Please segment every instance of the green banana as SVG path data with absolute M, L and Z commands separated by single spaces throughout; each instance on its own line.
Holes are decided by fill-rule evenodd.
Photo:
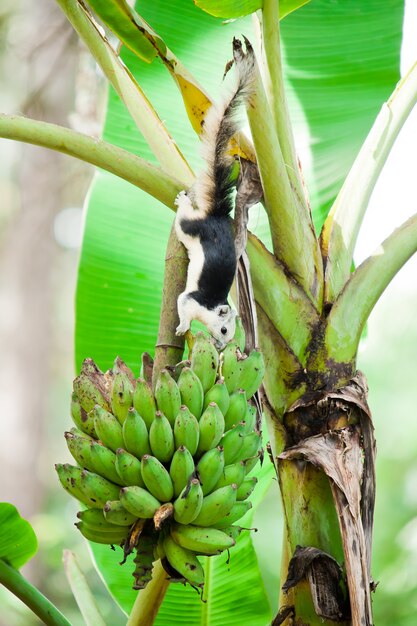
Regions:
M 211 492 L 221 477 L 224 467 L 224 455 L 222 447 L 218 446 L 219 447 L 213 448 L 205 453 L 198 462 L 197 469 L 198 476 L 202 487 L 203 493 L 205 496 Z
M 223 436 L 225 425 L 223 414 L 215 402 L 211 402 L 207 407 L 200 418 L 199 425 L 199 441 L 196 453 L 198 457 L 209 450 L 217 446 Z
M 168 561 L 171 566 L 189 582 L 193 585 L 198 586 L 203 586 L 204 582 L 204 571 L 194 552 L 181 547 L 169 535 L 165 538 L 163 547 Z
M 77 523 L 82 525 L 82 527 L 88 531 L 95 532 L 99 532 L 103 534 L 113 534 L 118 533 L 119 535 L 121 531 L 126 535 L 126 529 L 111 523 L 105 519 L 102 509 L 90 509 L 87 511 L 93 511 L 100 512 L 102 515 L 101 521 L 97 516 L 96 518 L 87 516 L 88 517 L 79 517 L 80 521 Z
M 180 392 L 176 383 L 169 373 L 167 369 L 162 369 L 159 375 L 155 388 L 155 397 L 158 408 L 166 417 L 171 425 L 173 426 L 181 405 L 181 399 Z
M 133 399 L 134 387 L 127 373 L 121 370 L 114 374 L 112 381 L 111 396 L 111 403 L 112 411 L 122 426 L 127 417 L 129 409 L 132 407 Z
M 131 408 L 123 424 L 123 436 L 125 449 L 139 459 L 141 459 L 144 454 L 150 454 L 151 451 L 149 443 L 148 432 L 144 420 L 134 408 Z
M 229 513 L 215 523 L 216 528 L 222 529 L 228 527 L 236 521 L 243 517 L 252 507 L 252 503 L 248 500 L 236 502 L 230 510 Z
M 244 353 L 246 341 L 245 332 L 242 321 L 240 317 L 236 317 L 236 326 L 235 335 L 233 339 L 234 342 L 238 345 L 241 352 Z
M 219 361 L 219 355 L 214 345 L 207 335 L 200 331 L 196 333 L 192 350 L 191 361 L 191 368 L 201 381 L 204 394 L 214 385 L 216 378 Z
M 110 449 L 114 452 L 120 447 L 124 446 L 122 428 L 117 418 L 98 405 L 95 406 L 94 413 L 95 430 L 98 437 L 106 447 Z
M 119 487 L 104 478 L 100 475 L 84 470 L 81 473 L 80 486 L 83 492 L 88 499 L 90 507 L 102 508 L 108 500 L 114 500 L 118 499 Z
M 93 530 L 100 530 L 104 531 L 112 529 L 112 525 L 105 519 L 104 514 L 102 509 L 95 508 L 91 508 L 77 512 L 77 518 L 84 523 L 86 527 L 88 527 Z
M 80 531 L 83 536 L 90 541 L 97 543 L 110 545 L 115 544 L 119 544 L 126 539 L 128 532 L 127 528 L 118 527 L 114 526 L 114 530 L 112 532 L 95 529 L 91 529 L 88 525 L 87 527 L 83 522 L 79 522 L 74 525 L 80 530 Z
M 192 522 L 200 512 L 203 500 L 203 494 L 199 480 L 195 478 L 193 478 L 182 491 L 178 498 L 174 502 L 174 517 L 175 521 L 181 524 L 188 524 Z
M 260 450 L 253 456 L 249 458 L 244 461 L 245 463 L 246 474 L 249 474 L 252 470 L 257 464 L 261 457 L 261 453 L 264 451 Z
M 240 368 L 238 356 L 240 352 L 236 343 L 232 342 L 227 344 L 220 356 L 221 368 L 221 373 L 224 378 L 226 387 L 229 394 L 233 393 L 239 387 Z
M 173 455 L 169 470 L 174 488 L 174 496 L 178 497 L 187 484 L 190 477 L 195 470 L 194 460 L 193 457 L 189 451 L 185 446 L 180 446 Z
M 238 455 L 239 460 L 243 460 L 250 459 L 256 456 L 261 446 L 262 440 L 261 434 L 257 431 L 252 431 L 254 432 L 248 434 L 243 437 L 242 445 L 239 450 Z M 250 471 L 247 464 L 247 473 Z
M 182 405 L 176 418 L 174 425 L 174 438 L 175 448 L 177 449 L 181 446 L 185 446 L 193 456 L 196 453 L 200 435 L 199 425 L 197 420 L 186 405 Z
M 127 487 L 123 487 L 120 491 L 120 500 L 125 509 L 138 518 L 147 519 L 153 518 L 154 515 L 160 506 L 160 502 L 151 494 L 147 490 L 137 486 L 131 486 Z
M 174 485 L 169 473 L 159 460 L 153 456 L 147 455 L 142 456 L 141 466 L 142 478 L 147 488 L 151 494 L 161 502 L 168 502 L 172 500 L 174 493 Z
M 231 510 L 236 501 L 237 486 L 234 484 L 219 488 L 210 494 L 204 497 L 200 512 L 193 521 L 193 524 L 197 526 L 210 526 L 215 525 L 218 521 L 223 519 Z
M 229 430 L 246 418 L 248 408 L 246 400 L 246 394 L 243 389 L 239 389 L 230 394 L 230 403 L 229 408 L 225 416 L 225 431 Z
M 81 486 L 81 475 L 83 470 L 81 468 L 67 464 L 56 464 L 55 469 L 62 486 L 69 494 L 87 506 L 101 508 L 101 505 L 91 501 L 89 497 L 84 492 Z
M 223 527 L 222 530 L 225 533 L 235 540 L 235 543 L 243 530 L 247 530 L 240 526 L 230 525 L 232 526 Z
M 98 404 L 107 410 L 111 410 L 110 403 L 106 390 L 101 384 L 98 388 L 91 379 L 85 374 L 81 373 L 73 382 L 73 387 L 74 393 L 77 398 L 80 405 L 85 412 L 88 413 Z
M 220 443 L 223 447 L 224 451 L 225 464 L 228 465 L 243 459 L 242 458 L 239 453 L 243 445 L 245 422 L 241 422 L 227 432 L 226 432 Z
M 240 501 L 245 500 L 250 496 L 254 489 L 258 481 L 258 479 L 254 476 L 252 477 L 246 477 L 238 488 L 237 495 L 237 500 Z
M 179 376 L 177 384 L 180 392 L 182 405 L 187 406 L 192 415 L 199 419 L 203 410 L 204 394 L 200 380 L 190 367 L 185 367 Z
M 154 539 L 153 537 L 142 532 L 139 537 L 136 549 L 136 555 L 134 559 L 135 567 L 133 574 L 135 581 L 133 589 L 137 590 L 144 589 L 152 578 L 152 573 L 154 557 Z
M 120 485 L 122 482 L 116 469 L 116 454 L 100 443 L 93 440 L 90 445 L 90 452 L 92 465 L 94 471 L 112 482 Z
M 133 405 L 136 410 L 143 419 L 148 429 L 149 430 L 155 417 L 156 407 L 155 399 L 151 387 L 143 378 L 139 378 L 136 383 L 136 386 L 133 397 Z
M 79 402 L 75 393 L 73 393 L 71 403 L 71 410 L 70 408 L 72 418 L 77 427 L 82 431 L 92 437 L 96 437 L 95 427 L 94 422 L 94 417 L 91 413 L 87 413 L 81 406 Z
M 222 473 L 220 478 L 214 488 L 217 489 L 224 486 L 229 485 L 233 483 L 239 488 L 245 478 L 246 472 L 245 463 L 242 461 L 236 463 L 225 466 Z
M 149 433 L 149 441 L 152 453 L 156 457 L 162 462 L 166 463 L 170 461 L 174 452 L 174 435 L 169 421 L 161 411 L 157 411 L 155 414 L 155 418 L 151 425 Z
M 112 371 L 113 375 L 120 373 L 125 374 L 134 389 L 136 383 L 134 375 L 132 371 L 121 358 L 117 356 L 114 362 Z
M 229 394 L 226 386 L 224 378 L 220 378 L 206 393 L 204 399 L 203 410 L 205 410 L 210 403 L 215 402 L 224 416 L 226 414 L 229 408 L 230 400 Z
M 259 387 L 262 382 L 265 372 L 265 365 L 262 353 L 256 350 L 252 350 L 248 357 L 239 361 L 240 369 L 239 386 L 245 390 L 247 399 L 248 400 L 252 397 Z
M 248 434 L 254 431 L 256 427 L 257 411 L 256 407 L 248 403 L 247 404 L 246 411 L 243 419 L 245 423 L 245 434 Z
M 82 437 L 89 442 L 93 439 L 97 439 L 92 437 L 78 428 L 76 427 L 71 427 L 69 431 L 68 432 L 73 435 L 80 437 Z
M 189 368 L 191 363 L 189 360 L 183 360 L 174 365 L 166 366 L 166 368 L 169 372 L 172 377 L 178 385 L 178 380 L 181 373 L 183 369 L 187 367 Z
M 95 440 L 84 433 L 70 432 L 65 432 L 64 435 L 68 449 L 75 460 L 80 466 L 91 470 L 95 470 L 91 457 L 91 450 L 90 443 Z
M 170 533 L 175 542 L 182 547 L 198 553 L 209 555 L 214 555 L 219 554 L 223 551 L 229 549 L 235 545 L 236 541 L 226 533 L 218 529 L 210 527 L 202 527 L 190 525 L 184 526 L 185 525 L 171 524 Z
M 144 487 L 144 484 L 141 473 L 141 464 L 138 458 L 121 448 L 116 449 L 116 462 L 115 464 L 116 470 L 124 486 L 130 486 L 134 485 Z
M 105 376 L 104 374 L 97 365 L 92 358 L 86 358 L 82 363 L 80 373 L 86 376 L 94 382 L 96 387 L 100 387 L 105 388 L 106 385 L 105 380 Z
M 103 509 L 105 518 L 110 524 L 120 526 L 130 526 L 136 521 L 137 517 L 133 515 L 126 510 L 122 504 L 120 500 L 106 502 Z

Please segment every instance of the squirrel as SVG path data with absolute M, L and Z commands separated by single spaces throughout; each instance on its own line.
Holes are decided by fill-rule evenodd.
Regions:
M 178 298 L 177 305 L 180 322 L 176 330 L 178 336 L 189 330 L 192 319 L 196 319 L 205 324 L 218 347 L 222 348 L 234 337 L 236 312 L 229 306 L 227 299 L 235 275 L 237 263 L 233 230 L 230 215 L 233 208 L 233 190 L 235 183 L 231 178 L 234 160 L 229 151 L 229 141 L 237 131 L 237 125 L 234 119 L 238 106 L 247 99 L 252 91 L 254 68 L 254 54 L 249 42 L 245 39 L 247 53 L 243 54 L 241 42 L 235 38 L 233 44 L 236 73 L 236 84 L 231 95 L 218 104 L 213 104 L 205 117 L 202 138 L 202 153 L 206 166 L 189 190 L 180 192 L 175 201 L 177 208 L 175 227 L 177 236 L 187 249 L 189 261 L 185 291 Z

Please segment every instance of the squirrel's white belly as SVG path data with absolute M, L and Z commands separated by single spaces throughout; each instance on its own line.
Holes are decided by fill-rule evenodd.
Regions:
M 202 246 L 199 240 L 189 236 L 185 236 L 187 239 L 187 243 L 183 242 L 186 245 L 189 258 L 189 263 L 187 275 L 186 291 L 189 292 L 198 291 L 198 283 L 203 270 L 204 260 L 204 254 Z

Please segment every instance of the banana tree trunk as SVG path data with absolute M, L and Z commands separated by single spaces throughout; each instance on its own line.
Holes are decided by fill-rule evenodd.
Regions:
M 258 304 L 260 343 L 268 364 L 265 382 L 265 406 L 273 459 L 281 491 L 284 515 L 284 532 L 281 577 L 280 610 L 272 624 L 299 624 L 311 626 L 336 623 L 357 626 L 370 626 L 372 622 L 370 561 L 375 484 L 375 444 L 369 408 L 367 402 L 367 387 L 364 374 L 355 371 L 355 362 L 343 363 L 328 358 L 322 341 L 325 318 L 318 322 L 306 351 L 308 357 L 304 367 L 297 366 L 295 357 L 280 341 L 273 322 Z M 276 373 L 279 366 L 285 380 L 277 381 Z

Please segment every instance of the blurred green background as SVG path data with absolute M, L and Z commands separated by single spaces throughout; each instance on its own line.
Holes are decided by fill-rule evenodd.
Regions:
M 58 485 L 52 464 L 70 459 L 62 434 L 70 422 L 68 409 L 73 373 L 73 305 L 82 220 L 81 208 L 93 174 L 93 168 L 45 150 L 0 140 L 0 340 L 1 346 L 0 499 L 12 502 L 33 525 L 40 541 L 38 555 L 23 569 L 25 573 L 65 614 L 75 626 L 82 624 L 64 576 L 62 565 L 62 548 L 73 549 L 86 573 L 109 625 L 120 626 L 126 620 L 113 604 L 92 565 L 87 546 L 72 525 L 77 507 Z M 378 446 L 377 469 L 377 495 L 372 576 L 380 583 L 374 596 L 375 623 L 382 625 L 413 626 L 417 623 L 417 293 L 416 281 L 417 263 L 413 258 L 387 290 L 369 322 L 367 333 L 360 351 L 359 366 L 367 375 Z M 40 0 L 34 4 L 26 0 L 2 0 L 0 7 L 0 109 L 58 123 L 99 136 L 106 100 L 104 80 L 51 0 Z M 358 247 L 359 262 L 403 218 L 401 212 L 415 212 L 416 204 L 413 194 L 413 163 L 417 162 L 415 142 L 408 141 L 417 125 L 415 116 L 403 133 L 376 190 Z M 280 551 L 281 517 L 277 485 L 273 485 L 269 496 L 257 513 L 255 525 L 260 529 L 254 537 L 268 594 L 276 609 L 279 586 L 276 569 Z M 0 626 L 28 626 L 39 623 L 17 600 L 0 588 Z M 383 218 L 390 213 L 392 224 Z

